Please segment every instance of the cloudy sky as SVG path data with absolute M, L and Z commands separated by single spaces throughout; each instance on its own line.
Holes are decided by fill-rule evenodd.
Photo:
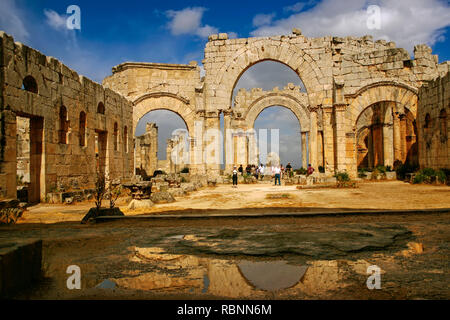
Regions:
M 290 34 L 293 27 L 301 29 L 306 36 L 312 37 L 329 35 L 338 36 L 360 36 L 371 34 L 376 39 L 384 39 L 396 42 L 398 47 L 405 47 L 411 54 L 415 44 L 425 43 L 431 46 L 441 62 L 450 59 L 450 43 L 448 39 L 450 26 L 450 6 L 447 0 L 318 0 L 297 1 L 293 0 L 263 1 L 149 1 L 129 0 L 125 2 L 81 0 L 0 0 L 0 29 L 14 36 L 16 40 L 24 43 L 60 60 L 80 73 L 98 82 L 111 73 L 111 67 L 126 61 L 141 61 L 175 63 L 187 63 L 192 60 L 202 61 L 203 49 L 209 33 L 226 32 L 232 37 L 242 37 Z M 256 66 L 245 73 L 238 86 L 245 87 L 260 87 L 268 89 L 274 86 L 281 87 L 292 81 L 292 75 L 281 68 L 277 71 L 275 66 Z M 285 121 L 280 126 L 285 128 L 287 123 L 284 113 L 274 108 L 263 111 L 256 125 L 276 125 L 275 120 Z M 81 10 L 81 30 L 68 30 L 66 26 L 67 8 L 71 5 L 78 5 Z M 367 25 L 368 14 L 367 10 L 370 5 L 378 5 L 381 10 L 380 29 L 369 29 Z M 169 117 L 156 114 L 160 131 L 174 121 Z M 296 146 L 292 142 L 279 150 L 292 150 Z M 161 148 L 165 150 L 165 137 L 161 134 Z M 294 154 L 286 156 L 289 160 Z

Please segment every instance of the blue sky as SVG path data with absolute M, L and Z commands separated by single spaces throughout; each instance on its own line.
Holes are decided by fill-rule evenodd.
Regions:
M 384 39 L 396 42 L 398 47 L 405 47 L 412 55 L 414 45 L 424 43 L 432 47 L 440 62 L 450 60 L 450 1 L 440 0 L 317 0 L 298 1 L 294 0 L 260 1 L 145 1 L 129 0 L 125 1 L 45 0 L 0 0 L 0 30 L 13 35 L 15 39 L 58 59 L 79 73 L 99 83 L 111 73 L 111 68 L 125 61 L 184 63 L 195 60 L 201 64 L 203 51 L 209 33 L 227 32 L 232 37 L 244 37 L 289 34 L 293 27 L 300 28 L 307 37 L 361 35 L 371 34 L 376 39 Z M 258 87 L 269 89 L 276 85 L 282 87 L 292 80 L 292 75 L 280 68 L 277 77 L 270 67 L 256 65 L 249 75 L 245 74 L 237 87 Z M 81 30 L 68 30 L 65 26 L 68 5 L 78 5 L 81 10 Z M 262 113 L 262 125 L 286 127 L 287 117 L 275 109 Z M 371 5 L 379 5 L 381 17 L 380 28 L 370 30 L 367 26 L 367 8 Z M 160 150 L 165 149 L 166 136 L 160 135 Z M 154 116 L 167 120 L 159 123 L 160 128 L 165 128 L 169 121 L 167 117 Z M 299 156 L 291 153 L 283 162 Z M 291 144 L 279 149 L 294 150 Z M 298 130 L 293 125 L 290 132 Z M 279 115 L 274 118 L 274 111 Z
M 130 0 L 126 1 L 44 0 L 0 0 L 0 28 L 15 37 L 17 41 L 23 42 L 61 60 L 82 74 L 98 82 L 111 73 L 111 67 L 125 61 L 146 61 L 176 63 L 188 63 L 191 59 L 201 62 L 208 32 L 228 32 L 237 37 L 290 33 L 291 27 L 299 27 L 307 36 L 375 34 L 375 38 L 389 38 L 411 51 L 414 44 L 426 42 L 434 47 L 434 52 L 440 56 L 440 61 L 450 60 L 450 45 L 448 32 L 450 24 L 450 7 L 447 1 L 437 0 L 402 0 L 398 1 L 378 0 L 313 0 L 298 2 L 294 0 L 264 1 L 146 1 Z M 81 31 L 70 31 L 53 22 L 46 13 L 53 12 L 64 19 L 68 5 L 77 4 L 81 10 Z M 363 20 L 367 18 L 366 8 L 373 3 L 381 7 L 382 21 L 381 30 L 368 30 Z

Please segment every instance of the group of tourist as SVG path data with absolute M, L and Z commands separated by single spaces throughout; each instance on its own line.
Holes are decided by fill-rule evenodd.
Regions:
M 238 183 L 238 175 L 244 175 L 244 172 L 248 176 L 254 176 L 258 180 L 263 180 L 264 176 L 270 175 L 275 181 L 275 185 L 281 185 L 281 179 L 286 176 L 290 178 L 294 175 L 293 168 L 289 162 L 285 168 L 282 163 L 280 166 L 276 165 L 268 167 L 263 164 L 257 167 L 256 165 L 246 165 L 245 171 L 242 164 L 237 169 L 237 166 L 234 166 L 232 177 L 233 183 L 233 187 L 236 187 Z M 309 163 L 307 171 L 307 174 L 310 175 L 315 171 Z

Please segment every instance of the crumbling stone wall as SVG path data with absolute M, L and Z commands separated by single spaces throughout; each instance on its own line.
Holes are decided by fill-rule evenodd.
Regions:
M 450 63 L 446 63 L 447 70 L 443 69 L 441 75 L 420 88 L 419 93 L 419 100 L 417 124 L 418 128 L 419 144 L 419 162 L 421 168 L 429 167 L 436 169 L 450 168 L 450 71 Z
M 136 174 L 141 176 L 145 178 L 153 175 L 154 171 L 158 169 L 158 159 L 157 155 L 158 151 L 158 128 L 155 123 L 147 123 L 146 130 L 144 134 L 136 138 L 135 159 Z
M 17 117 L 17 151 L 17 174 L 18 182 L 25 184 L 30 182 L 30 149 L 31 145 L 30 136 L 30 122 L 28 118 Z
M 100 85 L 78 74 L 60 62 L 20 43 L 14 41 L 11 37 L 0 31 L 0 50 L 1 130 L 0 197 L 16 198 L 17 152 L 17 117 L 24 117 L 30 120 L 30 186 L 29 201 L 44 201 L 48 192 L 59 190 L 94 188 L 97 167 L 95 135 L 99 132 L 103 133 L 106 141 L 104 157 L 104 170 L 110 179 L 130 179 L 133 173 L 134 149 L 125 147 L 133 144 L 133 135 L 124 133 L 133 127 L 132 117 L 133 113 L 132 103 L 119 94 Z M 104 107 L 101 113 L 97 112 L 100 102 Z M 86 120 L 82 129 L 82 112 Z M 80 137 L 80 132 L 84 132 L 84 137 Z
M 257 38 L 229 39 L 227 34 L 210 35 L 203 62 L 205 77 L 200 77 L 200 68 L 195 61 L 185 65 L 127 62 L 113 68 L 113 74 L 102 82 L 104 87 L 81 76 L 59 62 L 19 43 L 14 43 L 12 38 L 2 33 L 0 37 L 1 133 L 1 150 L 0 194 L 14 197 L 16 168 L 16 116 L 23 116 L 30 119 L 31 144 L 30 163 L 30 182 L 42 197 L 50 189 L 61 185 L 78 186 L 92 186 L 97 154 L 104 168 L 110 175 L 127 179 L 133 174 L 134 155 L 131 146 L 137 122 L 149 111 L 164 109 L 176 112 L 185 121 L 189 134 L 189 165 L 191 174 L 206 173 L 211 176 L 219 174 L 221 143 L 218 131 L 232 129 L 251 130 L 258 113 L 275 104 L 294 110 L 308 143 L 309 157 L 307 161 L 315 167 L 322 165 L 328 173 L 345 170 L 354 177 L 365 156 L 369 155 L 368 165 L 391 165 L 419 160 L 422 165 L 443 166 L 448 158 L 442 146 L 445 129 L 440 109 L 448 113 L 447 84 L 448 63 L 438 64 L 438 59 L 427 45 L 416 45 L 413 60 L 407 51 L 383 40 L 374 41 L 371 37 L 334 37 L 308 38 L 296 30 L 290 35 Z M 266 92 L 256 89 L 247 92 L 241 91 L 233 104 L 233 91 L 242 74 L 253 65 L 264 60 L 278 61 L 288 66 L 299 75 L 306 89 L 303 93 L 292 85 Z M 238 154 L 250 161 L 249 150 L 253 137 L 237 134 L 225 148 L 226 169 L 230 170 L 236 160 Z M 86 129 L 81 131 L 81 111 L 86 115 Z M 429 125 L 426 132 L 420 128 L 429 113 Z M 80 132 L 84 132 L 86 145 L 81 146 Z M 225 127 L 220 129 L 220 117 L 223 113 Z M 369 146 L 365 139 L 370 135 L 372 142 Z M 22 90 L 22 84 L 27 84 L 28 90 Z M 95 147 L 97 140 L 101 147 Z

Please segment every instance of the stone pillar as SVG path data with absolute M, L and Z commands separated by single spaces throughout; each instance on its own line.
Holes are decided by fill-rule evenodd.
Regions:
M 407 141 L 406 143 L 407 130 L 406 125 L 407 127 L 406 119 L 406 115 L 402 114 L 400 117 L 400 151 L 402 164 L 406 162 L 407 154 Z
M 322 108 L 323 112 L 322 113 L 323 119 L 322 124 L 323 122 L 323 149 L 324 167 L 326 172 L 334 172 L 334 162 L 335 158 L 334 151 L 335 153 L 334 146 L 334 141 L 333 118 L 333 106 L 323 106 Z
M 222 139 L 220 129 L 220 117 L 218 111 L 212 111 L 207 113 L 205 121 L 204 143 L 204 157 L 206 164 L 206 170 L 207 174 L 215 176 L 220 174 L 221 153 Z
M 307 146 L 307 138 L 308 132 L 306 131 L 302 131 L 301 133 L 302 151 L 302 166 L 303 168 L 307 168 L 308 164 L 307 151 L 308 153 Z
M 194 163 L 194 158 L 195 146 L 196 142 L 195 138 L 191 137 L 189 137 L 189 156 L 190 154 L 189 162 L 189 166 L 188 164 L 190 174 L 197 174 L 197 168 L 195 164 Z
M 320 166 L 324 167 L 324 144 L 323 135 L 323 131 L 318 131 L 318 166 Z
M 393 116 L 393 133 L 394 153 L 394 162 L 398 160 L 402 161 L 401 142 L 401 131 L 400 116 L 398 113 L 394 113 Z
M 317 107 L 315 108 L 311 108 L 310 113 L 310 124 L 311 128 L 309 138 L 309 160 L 312 167 L 317 170 L 318 163 L 318 159 L 317 146 L 318 145 L 317 138 Z
M 247 133 L 247 147 L 248 163 L 252 165 L 254 165 L 253 164 L 257 166 L 259 161 L 258 160 L 258 148 L 257 143 L 256 134 L 255 130 L 248 130 Z
M 224 117 L 224 154 L 225 168 L 225 172 L 228 173 L 232 172 L 234 164 L 234 147 L 232 131 L 232 127 L 231 123 L 232 119 L 232 111 L 226 110 L 228 111 L 223 111 Z
M 374 166 L 374 152 L 373 135 L 373 131 L 372 127 L 369 128 L 368 137 L 368 155 L 367 153 L 368 161 L 368 166 L 369 168 L 373 168 Z
M 205 125 L 205 112 L 197 112 L 198 120 L 194 121 L 194 130 L 193 137 L 191 143 L 192 149 L 191 158 L 190 173 L 197 174 L 204 174 L 206 169 L 204 156 L 204 152 L 205 142 L 203 141 L 204 137 Z
M 248 151 L 247 153 L 248 147 L 248 140 L 247 135 L 246 135 L 244 130 L 239 130 L 239 131 L 235 136 L 237 140 L 236 143 L 236 147 L 237 161 L 236 165 L 238 166 L 242 164 L 244 168 L 245 168 L 248 162 Z
M 394 157 L 393 136 L 393 128 L 392 124 L 384 124 L 383 127 L 383 138 L 384 160 L 384 165 L 393 167 Z
M 345 121 L 345 113 L 347 105 L 345 104 L 334 104 L 335 118 L 335 125 L 336 153 L 336 162 L 335 166 L 338 171 L 345 171 L 347 168 L 346 150 L 346 146 L 347 140 L 346 142 Z M 356 151 L 354 156 L 353 156 L 355 164 L 356 169 Z M 356 141 L 352 142 L 356 145 Z

